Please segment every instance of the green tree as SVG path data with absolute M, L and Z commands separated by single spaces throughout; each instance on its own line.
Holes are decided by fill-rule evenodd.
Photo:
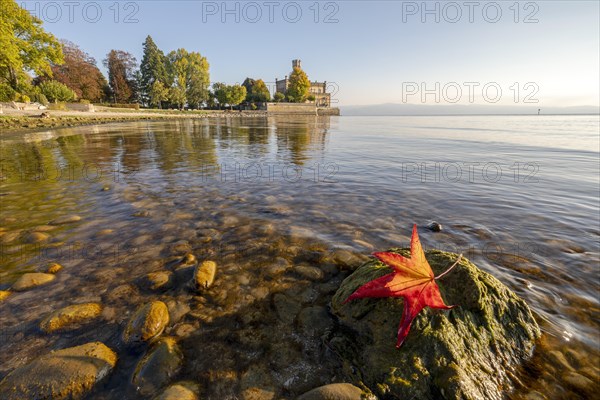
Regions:
M 213 84 L 213 94 L 214 98 L 218 101 L 219 105 L 219 108 L 227 103 L 228 97 L 227 86 L 226 84 L 217 82 Z
M 114 101 L 118 103 L 126 103 L 135 100 L 137 84 L 136 79 L 136 60 L 134 56 L 127 52 L 119 50 L 111 50 L 104 61 L 104 65 L 108 68 L 109 83 L 112 93 Z
M 175 87 L 184 92 L 186 98 L 184 102 L 191 106 L 199 108 L 203 103 L 208 101 L 209 97 L 209 66 L 208 61 L 197 52 L 189 52 L 181 47 L 180 49 L 170 52 L 168 56 L 170 71 Z
M 250 103 L 261 102 L 266 102 L 270 100 L 270 93 L 265 83 L 262 79 L 255 80 L 250 78 L 246 78 L 242 84 L 246 89 L 247 93 L 245 101 Z
M 175 85 L 169 89 L 169 93 L 168 98 L 169 96 L 169 101 L 176 105 L 176 107 L 180 109 L 181 110 L 183 109 L 186 103 L 187 99 L 185 91 L 181 86 L 177 85 Z
M 24 9 L 18 6 L 14 0 L 0 0 L 0 80 L 8 84 L 15 90 L 19 90 L 20 81 L 27 76 L 27 72 L 32 72 L 38 75 L 52 75 L 50 63 L 59 64 L 63 61 L 61 45 L 55 37 L 41 28 L 42 21 L 32 15 Z
M 66 102 L 75 100 L 76 96 L 75 92 L 65 85 L 57 81 L 50 80 L 42 82 L 39 86 L 41 93 L 51 102 Z
M 287 95 L 288 101 L 297 103 L 301 103 L 305 101 L 309 93 L 310 86 L 310 82 L 305 72 L 299 67 L 294 67 L 292 72 L 289 78 L 289 83 L 287 91 Z
M 160 50 L 151 37 L 148 35 L 143 45 L 143 55 L 140 67 L 141 78 L 140 81 L 140 86 L 141 96 L 143 104 L 147 104 L 150 102 L 151 92 L 155 82 L 161 82 L 164 87 L 169 86 L 169 81 L 167 59 L 162 50 Z M 153 105 L 157 103 L 149 103 Z
M 238 105 L 244 101 L 246 97 L 247 92 L 245 87 L 238 84 L 235 85 L 227 86 L 227 103 L 232 107 Z
M 155 80 L 150 90 L 149 95 L 149 104 L 157 106 L 158 108 L 162 108 L 162 102 L 169 100 L 169 88 L 165 87 L 165 86 L 160 80 Z

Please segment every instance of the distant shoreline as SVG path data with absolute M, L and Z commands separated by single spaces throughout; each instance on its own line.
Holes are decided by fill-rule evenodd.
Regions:
M 169 120 L 216 118 L 237 118 L 241 117 L 256 118 L 263 118 L 268 115 L 263 111 L 237 111 L 221 110 L 199 111 L 179 111 L 167 110 L 163 111 L 125 110 L 116 109 L 107 111 L 103 110 L 95 112 L 77 111 L 29 110 L 25 111 L 4 108 L 4 113 L 0 115 L 0 133 L 7 134 L 37 131 L 41 130 L 90 125 L 125 122 Z M 50 116 L 44 118 L 40 117 L 45 112 Z

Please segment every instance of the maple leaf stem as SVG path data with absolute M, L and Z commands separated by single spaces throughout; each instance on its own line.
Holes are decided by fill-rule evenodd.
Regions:
M 452 265 L 445 271 L 433 279 L 437 280 L 441 278 L 447 274 L 457 265 L 458 265 L 462 258 L 462 254 L 460 254 L 454 264 Z

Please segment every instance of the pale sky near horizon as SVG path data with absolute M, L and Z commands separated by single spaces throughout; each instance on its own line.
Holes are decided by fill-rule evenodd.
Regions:
M 165 53 L 180 47 L 199 52 L 209 60 L 212 82 L 241 83 L 247 76 L 271 82 L 290 73 L 292 59 L 299 58 L 311 80 L 328 81 L 338 105 L 393 103 L 532 105 L 531 101 L 538 100 L 539 106 L 598 106 L 600 102 L 600 13 L 598 1 L 458 1 L 454 2 L 366 1 L 183 1 L 146 0 L 142 1 L 16 1 L 44 21 L 44 27 L 59 38 L 71 40 L 100 62 L 111 49 L 127 50 L 141 60 L 143 40 L 149 34 Z

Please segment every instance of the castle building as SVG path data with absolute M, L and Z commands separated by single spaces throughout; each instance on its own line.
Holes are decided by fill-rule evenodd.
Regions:
M 312 81 L 310 83 L 309 94 L 315 97 L 315 103 L 317 107 L 331 107 L 331 94 L 327 92 L 327 81 L 322 82 Z M 289 84 L 289 80 L 287 75 L 283 80 L 275 79 L 276 92 L 286 94 Z M 292 60 L 292 64 L 293 68 L 296 67 L 301 68 L 301 60 L 297 59 Z

